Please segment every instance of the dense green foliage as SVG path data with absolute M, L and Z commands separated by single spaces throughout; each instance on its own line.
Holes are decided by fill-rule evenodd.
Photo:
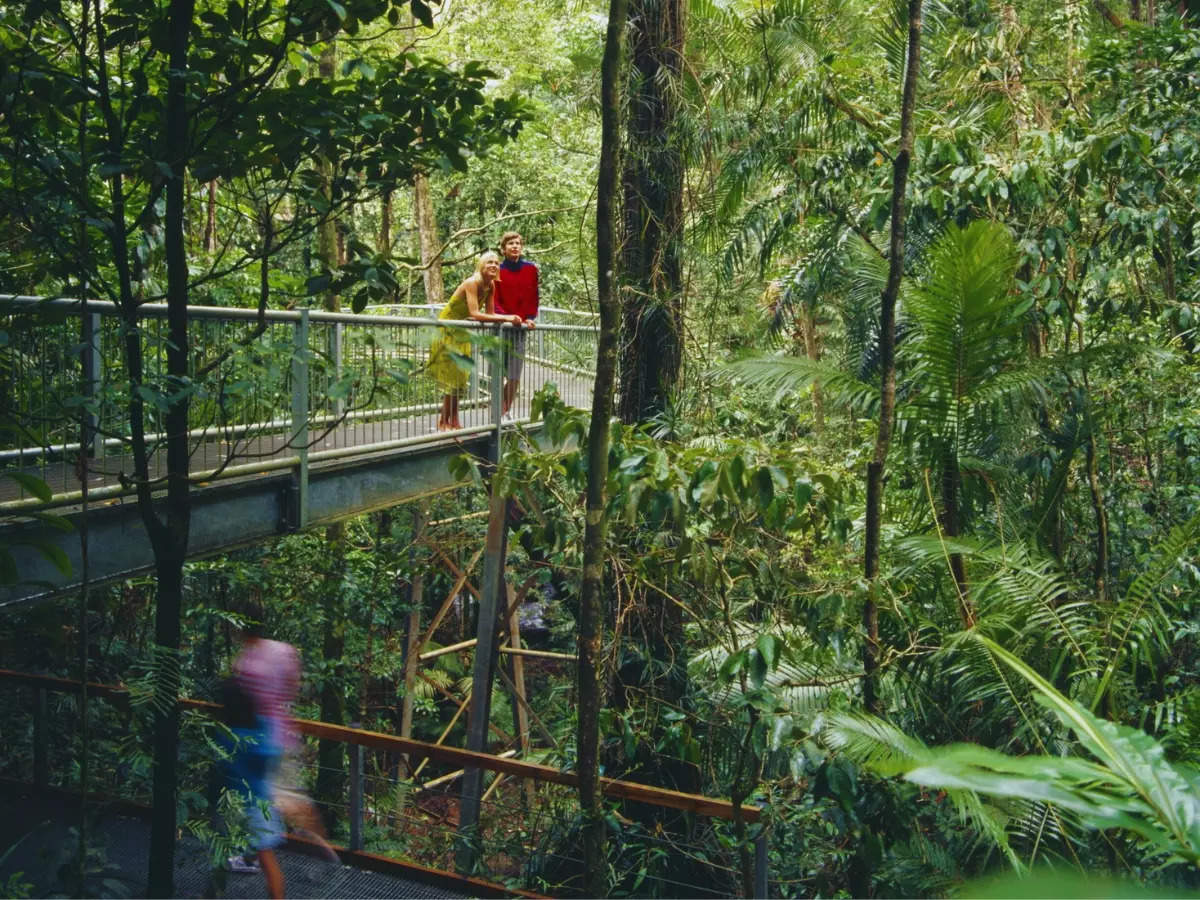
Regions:
M 897 341 L 897 425 L 887 466 L 881 580 L 872 588 L 861 577 L 864 483 L 879 406 L 879 315 L 904 57 L 905 4 L 888 0 L 699 0 L 688 5 L 686 61 L 673 84 L 672 148 L 684 158 L 683 368 L 664 411 L 640 427 L 613 425 L 610 449 L 601 761 L 607 773 L 766 806 L 773 896 L 961 895 L 978 877 L 1048 867 L 1149 883 L 1152 894 L 1200 886 L 1200 742 L 1200 210 L 1200 32 L 1185 6 L 956 2 L 926 8 Z M 433 10 L 435 30 L 412 28 L 407 10 L 301 3 L 293 24 L 214 1 L 199 16 L 186 225 L 195 303 L 317 305 L 332 288 L 355 304 L 423 301 L 407 178 L 428 172 L 448 277 L 466 273 L 466 259 L 515 226 L 542 270 L 542 304 L 586 308 L 595 294 L 592 219 L 603 13 L 599 3 L 494 0 Z M 120 121 L 80 120 L 74 50 L 56 51 L 70 4 L 23 4 L 0 10 L 0 163 L 0 293 L 118 292 L 113 230 L 123 233 L 139 301 L 161 295 L 163 276 L 155 122 L 166 74 L 156 48 L 157 6 L 106 4 L 111 60 L 122 60 Z M 182 693 L 210 697 L 233 651 L 230 634 L 249 598 L 266 604 L 268 631 L 299 646 L 307 671 L 300 712 L 316 717 L 325 691 L 369 729 L 399 731 L 406 618 L 420 578 L 425 621 L 455 591 L 463 596 L 425 650 L 475 634 L 458 575 L 485 542 L 477 469 L 462 459 L 463 489 L 428 501 L 429 532 L 418 536 L 407 508 L 354 521 L 337 545 L 316 530 L 186 569 Z M 545 445 L 513 438 L 496 482 L 516 498 L 507 564 L 511 584 L 542 600 L 544 623 L 528 637 L 539 649 L 571 654 L 583 556 L 588 420 L 547 388 L 536 402 Z M 740 892 L 759 827 L 666 816 L 614 802 L 608 822 L 614 895 Z M 143 701 L 124 711 L 96 705 L 91 750 L 101 783 L 146 795 L 151 590 L 137 581 L 92 592 L 87 613 L 92 680 L 128 683 Z M 546 800 L 543 820 L 498 809 L 488 823 L 493 875 L 536 889 L 570 892 L 575 872 L 555 859 L 578 849 L 578 810 L 566 794 Z M 448 864 L 448 842 L 387 815 L 421 808 L 414 780 L 383 753 L 371 756 L 369 847 Z M 58 606 L 0 611 L 4 666 L 73 676 L 80 634 Z M 554 659 L 529 668 L 537 760 L 573 765 L 576 705 L 570 668 Z M 462 743 L 455 699 L 470 685 L 468 655 L 440 655 L 417 683 L 413 736 Z M 191 822 L 203 819 L 210 724 L 191 713 L 185 717 L 182 806 Z M 3 774 L 30 770 L 28 696 L 0 693 Z M 863 607 L 879 605 L 880 718 L 861 714 Z M 74 783 L 80 751 L 63 697 L 53 761 L 58 782 Z M 316 228 L 335 216 L 347 253 L 336 267 L 320 261 Z M 331 10 L 341 29 L 336 75 L 321 78 L 318 63 Z M 498 684 L 491 723 L 511 732 L 513 703 Z M 130 201 L 119 215 L 110 202 L 118 182 Z M 215 242 L 204 235 L 213 182 Z M 520 786 L 505 785 L 497 797 L 519 805 Z

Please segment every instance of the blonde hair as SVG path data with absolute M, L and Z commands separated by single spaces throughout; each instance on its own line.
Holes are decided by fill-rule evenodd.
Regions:
M 489 250 L 480 255 L 477 261 L 475 268 L 476 274 L 481 274 L 485 266 L 489 261 L 500 262 L 500 255 L 494 251 Z

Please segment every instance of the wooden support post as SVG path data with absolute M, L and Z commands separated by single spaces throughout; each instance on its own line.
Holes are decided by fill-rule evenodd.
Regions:
M 404 653 L 404 678 L 405 688 L 401 713 L 401 737 L 411 738 L 412 729 L 414 692 L 419 662 L 420 619 L 423 600 L 423 570 L 418 568 L 416 553 L 417 541 L 423 529 L 425 514 L 424 507 L 417 507 L 413 512 L 413 538 L 409 548 L 408 562 L 411 575 L 409 600 L 410 604 Z M 405 755 L 406 770 L 411 773 L 413 769 L 411 759 Z
M 422 646 L 429 641 L 451 606 L 454 598 L 466 583 L 468 575 L 475 565 L 483 550 L 477 551 L 467 566 L 465 572 L 458 572 L 456 567 L 451 566 L 457 573 L 455 584 L 447 595 L 443 603 L 418 642 L 418 647 Z
M 39 686 L 35 691 L 35 701 L 33 721 L 33 751 L 34 785 L 40 788 L 48 786 L 48 762 L 47 689 Z
M 525 706 L 527 712 L 549 745 L 555 748 L 555 750 L 562 750 L 559 744 L 525 698 L 521 697 L 518 701 Z M 501 667 L 499 674 L 514 695 L 519 697 L 508 675 L 507 675 Z
M 469 704 L 470 697 L 469 693 L 459 704 L 453 716 L 435 742 L 436 745 L 441 745 Z M 414 781 L 429 761 L 429 757 L 422 760 L 413 772 L 412 776 Z
M 483 579 L 477 627 L 471 707 L 467 735 L 467 750 L 486 753 L 491 691 L 495 670 L 498 609 L 502 609 L 507 527 L 508 499 L 496 489 L 496 481 L 493 477 L 489 503 L 489 514 L 485 546 Z M 463 779 L 460 809 L 460 821 L 456 863 L 460 872 L 470 874 L 475 873 L 479 859 L 478 824 L 482 792 L 482 770 L 469 766 Z
M 513 711 L 519 749 L 523 758 L 528 759 L 530 750 L 530 729 L 524 671 L 524 661 L 520 655 L 509 655 L 507 658 L 511 672 L 512 690 L 514 696 Z M 512 585 L 507 585 L 509 644 L 515 650 L 521 650 L 519 615 L 519 605 L 516 601 L 516 593 Z M 534 808 L 535 800 L 534 784 L 530 779 L 524 779 L 524 790 L 527 804 L 530 809 Z

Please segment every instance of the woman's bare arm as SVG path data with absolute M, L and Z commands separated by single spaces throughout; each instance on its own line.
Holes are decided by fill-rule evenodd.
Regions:
M 480 309 L 478 300 L 479 282 L 476 277 L 470 277 L 462 283 L 462 288 L 468 308 L 469 318 L 480 321 L 520 324 L 521 320 L 520 316 L 514 315 L 497 314 L 490 311 L 491 307 L 490 296 L 487 302 L 488 311 Z

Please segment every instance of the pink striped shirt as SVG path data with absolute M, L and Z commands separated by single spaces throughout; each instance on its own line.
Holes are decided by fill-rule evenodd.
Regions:
M 295 741 L 287 726 L 299 684 L 300 666 L 298 653 L 290 644 L 262 638 L 249 638 L 232 664 L 233 673 L 253 700 L 256 713 L 267 720 L 270 738 L 282 751 Z

